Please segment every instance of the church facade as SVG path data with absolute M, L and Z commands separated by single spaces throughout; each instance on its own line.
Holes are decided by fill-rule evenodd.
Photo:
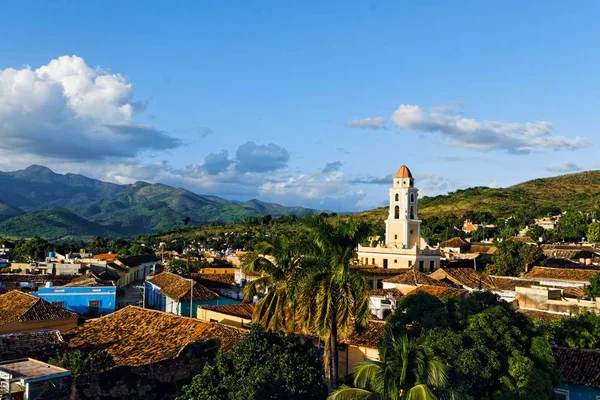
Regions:
M 430 246 L 420 233 L 420 221 L 418 215 L 418 189 L 414 187 L 414 179 L 408 167 L 402 165 L 393 178 L 393 184 L 389 191 L 390 203 L 388 217 L 386 221 L 385 241 L 379 243 L 374 247 L 359 246 L 357 254 L 360 265 L 390 269 L 406 269 L 413 268 L 421 272 L 431 272 L 440 267 L 440 248 Z

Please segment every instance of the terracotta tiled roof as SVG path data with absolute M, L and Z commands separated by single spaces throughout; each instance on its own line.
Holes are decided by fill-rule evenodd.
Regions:
M 557 368 L 561 375 L 564 383 L 575 385 L 581 385 L 594 388 L 600 388 L 600 351 L 594 350 L 556 347 L 553 350 L 557 365 Z
M 523 287 L 530 287 L 539 283 L 537 281 L 521 279 L 507 277 L 493 276 L 489 276 L 493 283 L 493 289 L 499 290 L 503 290 L 514 291 L 516 286 Z
M 105 253 L 107 254 L 98 254 L 93 256 L 93 259 L 100 260 L 112 260 L 116 258 L 116 254 L 111 254 Z
M 252 320 L 253 314 L 255 308 L 254 304 L 232 304 L 230 305 L 204 306 L 201 306 L 201 308 L 229 315 Z
M 478 272 L 471 268 L 441 268 L 434 272 L 432 276 L 438 279 L 446 279 L 466 288 L 489 290 L 495 288 L 493 281 L 488 275 Z
M 600 272 L 597 270 L 579 269 L 559 268 L 539 267 L 537 266 L 532 268 L 529 272 L 524 275 L 525 278 L 532 279 L 546 279 L 579 282 L 589 282 L 590 278 Z
M 585 297 L 584 288 L 583 286 L 577 286 L 575 287 L 565 287 L 563 290 L 563 297 L 576 298 L 581 298 Z
M 407 296 L 415 294 L 419 292 L 423 292 L 439 298 L 444 299 L 452 297 L 463 297 L 469 294 L 467 290 L 448 287 L 437 286 L 423 285 L 416 288 L 408 293 Z
M 385 289 L 381 288 L 381 289 L 372 290 L 369 294 L 371 296 L 380 296 L 387 297 L 389 294 L 397 300 L 401 299 L 403 296 L 402 292 L 395 288 Z
M 476 253 L 493 255 L 496 251 L 498 249 L 494 246 L 490 244 L 478 243 L 472 243 L 469 250 L 469 253 Z
M 87 321 L 82 325 L 70 331 L 66 337 L 69 348 L 94 349 L 102 348 L 107 351 L 114 359 L 116 366 L 139 366 L 158 362 L 176 357 L 182 348 L 191 343 L 199 340 L 220 339 L 224 349 L 228 349 L 244 337 L 247 331 L 215 323 L 207 323 L 196 319 L 179 316 L 172 314 L 133 306 L 129 306 L 105 316 Z
M 35 296 L 14 290 L 0 296 L 0 325 L 7 324 L 13 322 L 27 322 L 68 319 L 77 318 L 77 314 L 55 305 Z
M 160 288 L 161 293 L 172 299 L 182 301 L 190 299 L 190 293 L 191 281 L 176 274 L 168 272 L 161 272 L 147 281 Z M 219 298 L 219 295 L 199 283 L 194 282 L 194 287 L 193 300 L 207 300 Z
M 564 315 L 540 311 L 524 309 L 519 309 L 516 311 L 525 315 L 534 320 L 545 321 L 556 321 L 561 319 L 566 316 Z
M 213 283 L 223 284 L 230 285 L 235 285 L 235 274 L 192 274 L 192 278 L 204 281 L 208 284 Z M 221 286 L 223 285 L 218 285 Z
M 378 348 L 379 342 L 383 339 L 385 326 L 386 325 L 385 321 L 369 320 L 365 328 L 359 333 L 352 328 L 342 340 L 342 343 L 373 348 Z
M 407 270 L 406 269 L 386 268 L 388 269 L 378 267 L 374 265 L 368 265 L 366 266 L 355 267 L 359 273 L 365 276 L 394 276 Z
M 457 236 L 458 237 L 455 237 L 440 243 L 440 247 L 443 248 L 458 248 L 469 245 L 467 244 L 470 244 L 463 239 Z
M 531 237 L 527 236 L 514 236 L 507 239 L 505 240 L 512 241 L 516 241 L 524 243 L 533 244 L 537 243 Z
M 118 259 L 119 262 L 128 267 L 135 267 L 145 263 L 158 262 L 159 260 L 155 254 L 143 254 L 145 255 L 134 256 L 130 256 Z
M 401 284 L 406 285 L 421 285 L 444 286 L 449 286 L 449 285 L 441 281 L 432 278 L 420 272 L 419 272 L 412 269 L 391 278 L 383 281 L 389 283 Z
M 397 172 L 395 176 L 395 178 L 413 178 L 412 174 L 408 167 L 406 165 L 402 165 Z

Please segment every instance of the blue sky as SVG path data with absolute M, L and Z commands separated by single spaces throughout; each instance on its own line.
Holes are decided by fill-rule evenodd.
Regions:
M 381 205 L 387 200 L 388 178 L 403 163 L 410 167 L 424 196 L 476 185 L 506 186 L 537 177 L 598 168 L 596 158 L 600 103 L 599 2 L 529 1 L 416 2 L 412 1 L 244 2 L 240 1 L 162 2 L 7 1 L 1 3 L 0 46 L 0 143 L 0 170 L 14 170 L 34 163 L 46 165 L 60 172 L 78 172 L 105 180 L 127 183 L 142 180 L 172 184 L 198 192 L 238 199 L 257 199 L 336 210 L 357 210 Z

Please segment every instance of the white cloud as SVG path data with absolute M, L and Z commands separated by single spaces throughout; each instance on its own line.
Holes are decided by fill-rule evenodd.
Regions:
M 35 70 L 28 67 L 20 69 L 8 68 L 0 71 L 0 148 L 25 155 L 35 155 L 63 160 L 101 159 L 109 157 L 132 157 L 144 150 L 163 150 L 179 147 L 180 141 L 148 125 L 134 121 L 135 114 L 145 108 L 144 104 L 133 100 L 133 86 L 124 76 L 89 67 L 82 58 L 75 56 L 62 56 Z
M 553 165 L 546 167 L 546 171 L 553 172 L 564 173 L 581 171 L 583 168 L 578 165 L 574 163 L 568 162 L 565 163 L 560 165 Z
M 381 128 L 385 128 L 385 119 L 381 117 L 371 117 L 369 118 L 357 119 L 346 122 L 346 127 L 351 128 L 367 129 L 376 130 Z
M 333 161 L 335 162 L 330 162 L 326 163 L 325 167 L 322 169 L 322 173 L 327 174 L 332 172 L 339 171 L 341 167 L 344 164 L 340 161 Z
M 408 131 L 440 134 L 451 146 L 485 152 L 496 150 L 514 154 L 525 154 L 533 152 L 545 152 L 563 150 L 572 150 L 590 146 L 586 138 L 580 137 L 571 138 L 553 135 L 553 128 L 551 123 L 546 121 L 519 123 L 505 123 L 497 121 L 478 121 L 474 119 L 464 117 L 461 112 L 453 108 L 434 108 L 430 112 L 426 112 L 417 105 L 411 105 L 403 104 L 398 107 L 391 117 L 394 123 L 399 127 Z

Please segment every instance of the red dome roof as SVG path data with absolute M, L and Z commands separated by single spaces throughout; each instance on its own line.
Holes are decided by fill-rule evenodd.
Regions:
M 397 172 L 395 176 L 395 178 L 413 178 L 411 172 L 407 166 L 403 165 L 402 165 Z

